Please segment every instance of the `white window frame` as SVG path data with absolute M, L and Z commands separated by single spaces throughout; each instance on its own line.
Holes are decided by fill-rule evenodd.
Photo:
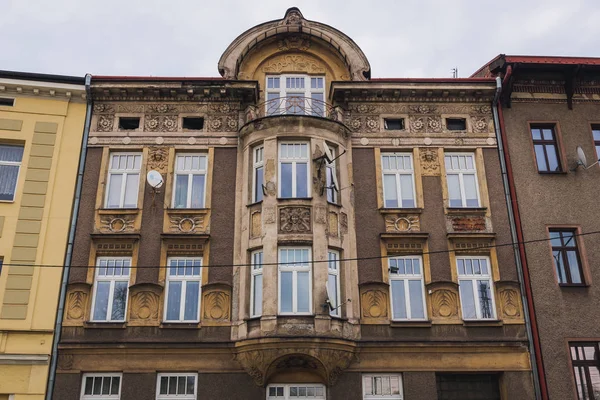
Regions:
M 457 278 L 459 286 L 459 293 L 461 304 L 461 311 L 463 315 L 463 320 L 469 321 L 470 320 L 495 320 L 497 315 L 494 290 L 495 291 L 494 282 L 492 276 L 492 267 L 489 256 L 456 256 L 456 264 Z M 466 282 L 470 281 L 472 285 L 475 303 L 476 314 L 476 318 L 465 318 L 464 313 L 462 293 L 460 289 L 460 284 L 461 280 Z M 480 300 L 477 285 L 477 281 L 481 280 L 488 280 L 490 291 L 492 316 L 489 318 L 483 318 L 482 315 Z M 486 260 L 488 270 L 487 274 L 479 273 L 481 274 L 460 274 L 458 267 L 458 260 Z
M 84 373 L 82 379 L 80 398 L 82 400 L 119 400 L 122 390 L 122 386 L 123 378 L 122 373 Z M 101 377 L 103 378 L 108 377 L 112 378 L 117 377 L 119 378 L 119 394 L 115 395 L 101 395 L 103 394 L 95 395 L 85 395 L 86 383 L 86 379 L 89 377 L 95 378 L 97 377 Z
M 331 160 L 333 161 L 325 163 L 326 169 L 326 198 L 328 202 L 334 204 L 338 204 L 338 194 L 339 188 L 334 187 L 337 180 L 337 175 L 336 177 L 337 169 L 336 164 L 337 160 Z M 335 159 L 336 155 L 336 147 L 328 146 L 333 157 Z M 331 193 L 331 201 L 329 198 L 329 193 Z
M 403 378 L 402 374 L 394 374 L 384 373 L 380 374 L 374 373 L 369 374 L 363 374 L 361 383 L 363 396 L 363 400 L 403 400 Z M 397 377 L 399 381 L 399 395 L 383 395 L 374 394 L 376 395 L 366 393 L 366 387 L 365 383 L 366 379 L 381 378 L 385 378 Z
M 252 202 L 255 203 L 259 201 L 262 201 L 264 196 L 262 191 L 262 187 L 257 187 L 257 181 L 258 169 L 262 167 L 263 181 L 264 185 L 264 145 L 259 145 L 254 147 L 252 152 L 253 156 L 253 165 L 252 188 Z M 258 193 L 260 193 L 260 199 L 258 199 Z
M 423 257 L 416 255 L 409 255 L 407 256 L 397 256 L 388 258 L 388 267 L 390 264 L 390 260 L 394 259 L 396 260 L 403 259 L 418 260 L 420 269 L 420 274 L 402 274 L 389 272 L 390 288 L 390 305 L 392 320 L 397 321 L 424 321 L 428 320 L 428 314 L 425 296 L 424 273 Z M 403 281 L 405 298 L 406 312 L 407 318 L 394 318 L 394 299 L 392 287 L 392 281 Z M 416 281 L 420 282 L 422 293 L 422 302 L 424 313 L 423 318 L 412 318 L 411 301 L 411 297 L 409 287 L 409 281 Z
M 311 145 L 310 141 L 283 141 L 278 143 L 278 177 L 279 175 L 278 194 L 279 198 L 282 198 L 282 164 L 292 164 L 292 196 L 288 198 L 299 198 L 297 195 L 297 164 L 302 163 L 306 163 L 307 167 L 307 175 L 306 179 L 307 193 L 307 198 L 311 197 L 311 161 L 310 157 L 311 153 Z M 282 145 L 297 145 L 295 144 L 305 145 L 307 149 L 307 157 L 290 157 L 282 158 Z
M 381 162 L 383 197 L 383 204 L 384 208 L 413 208 L 417 207 L 417 201 L 415 179 L 413 154 L 406 152 L 381 152 Z M 386 195 L 385 176 L 387 175 L 394 175 L 396 183 L 396 194 L 398 203 L 397 207 L 388 207 L 386 201 Z M 411 189 L 412 187 L 413 207 L 403 207 L 402 202 L 401 176 L 410 176 L 412 184 Z M 384 157 L 391 157 L 389 156 L 400 157 L 409 157 L 411 169 L 399 168 L 384 168 Z M 403 167 L 404 165 L 404 158 L 403 160 Z
M 262 303 L 259 305 L 260 309 L 260 313 L 255 313 L 255 296 L 255 278 L 258 276 L 262 276 L 263 280 L 261 289 L 261 293 L 264 286 L 263 264 L 263 260 L 264 254 L 262 249 L 251 252 L 251 290 L 250 313 L 250 317 L 260 317 L 262 314 Z
M 278 263 L 278 315 L 312 315 L 313 311 L 312 292 L 313 294 L 312 273 L 312 248 L 303 246 L 304 247 L 285 246 L 278 248 L 278 262 L 281 258 L 281 250 L 308 250 L 308 259 L 306 265 L 299 266 L 297 265 L 285 264 Z M 281 292 L 282 288 L 281 281 L 281 272 L 292 272 L 292 312 L 281 312 Z M 309 288 L 308 298 L 309 300 L 309 311 L 305 312 L 298 312 L 298 283 L 297 276 L 298 272 L 308 272 Z
M 202 292 L 202 284 L 203 262 L 202 257 L 169 257 L 167 260 L 167 266 L 165 278 L 165 297 L 163 321 L 167 323 L 198 323 L 200 320 L 200 316 Z M 185 315 L 186 297 L 187 282 L 198 282 L 198 307 L 196 319 L 188 320 L 184 319 Z M 180 318 L 171 320 L 167 319 L 168 312 L 168 303 L 170 286 L 170 282 L 181 282 L 180 304 L 179 317 Z M 180 275 L 172 276 L 170 275 L 171 263 L 173 261 L 189 261 L 200 261 L 199 274 L 197 275 Z M 198 268 L 193 266 L 192 266 L 192 268 Z M 177 266 L 176 268 L 181 268 Z
M 277 94 L 281 100 L 280 107 L 284 101 L 283 98 L 296 96 L 305 98 L 303 101 L 313 102 L 313 94 L 322 94 L 322 98 L 321 102 L 325 102 L 325 94 L 326 78 L 324 74 L 320 75 L 292 74 L 270 74 L 265 77 L 265 86 L 266 90 L 265 99 L 265 111 L 266 115 L 280 115 L 282 111 L 279 106 L 274 111 L 269 101 L 269 94 Z M 304 88 L 287 88 L 287 78 L 300 78 L 304 79 Z M 314 108 L 311 103 L 305 106 L 305 110 L 296 115 L 309 115 L 324 116 L 325 111 L 324 107 L 321 111 L 323 115 L 319 115 L 314 111 L 318 108 Z M 312 78 L 321 78 L 323 82 L 322 88 L 311 88 Z M 279 88 L 269 88 L 269 78 L 279 78 Z M 307 111 L 312 108 L 310 115 Z M 295 115 L 295 113 L 288 113 Z
M 132 257 L 97 257 L 95 270 L 95 274 L 93 290 L 92 305 L 90 318 L 90 322 L 125 322 L 127 318 L 128 303 L 129 295 L 129 288 L 132 266 Z M 112 320 L 112 311 L 114 300 L 114 291 L 116 282 L 127 282 L 127 291 L 125 305 L 124 318 L 121 320 Z M 99 282 L 110 282 L 107 311 L 106 319 L 102 320 L 98 320 L 94 319 L 96 304 L 97 290 Z M 126 267 L 124 266 L 120 268 L 128 268 L 128 275 L 99 275 L 100 268 L 109 268 L 100 266 L 102 261 L 109 261 L 112 260 L 128 260 L 130 264 Z
M 469 152 L 448 152 L 444 154 L 444 163 L 446 171 L 446 181 L 448 193 L 448 206 L 452 208 L 476 208 L 481 207 L 481 198 L 479 188 L 477 172 L 476 157 L 475 153 Z M 467 202 L 464 180 L 464 175 L 474 175 L 475 189 L 477 197 L 477 206 L 469 206 L 465 203 Z M 450 184 L 448 180 L 448 175 L 458 175 L 459 183 L 459 189 L 461 197 L 461 206 L 452 206 L 450 203 Z M 471 157 L 473 165 L 473 168 L 467 168 L 461 169 L 459 164 L 459 169 L 448 168 L 447 157 L 455 157 L 453 156 L 464 157 Z
M 126 193 L 127 176 L 138 174 L 138 186 L 136 189 L 136 196 L 135 207 L 126 207 L 129 208 L 137 208 L 139 205 L 139 193 L 140 183 L 142 179 L 141 175 L 141 171 L 143 163 L 143 153 L 139 152 L 109 152 L 108 169 L 108 173 L 106 185 L 105 203 L 105 208 L 118 209 L 126 208 L 124 205 Z M 109 207 L 110 184 L 112 177 L 116 175 L 121 175 L 122 179 L 120 191 L 119 206 L 117 207 Z M 113 160 L 114 156 L 130 156 L 139 157 L 140 163 L 140 168 L 135 169 L 135 157 L 134 160 L 134 168 L 130 169 L 112 168 Z
M 333 310 L 330 310 L 330 316 L 340 317 L 340 306 L 341 302 L 340 285 L 340 252 L 336 250 L 332 249 L 328 249 L 328 278 L 327 283 L 329 286 L 329 277 L 334 275 L 336 284 L 336 297 L 334 307 L 337 307 Z
M 22 150 L 21 161 L 18 162 L 14 161 L 4 161 L 0 160 L 0 166 L 16 166 L 18 169 L 17 175 L 13 189 L 13 194 L 12 199 L 8 200 L 0 200 L 2 202 L 10 203 L 15 201 L 21 170 L 21 166 L 24 153 L 24 146 L 20 145 L 16 145 L 5 143 L 0 143 L 0 145 L 15 147 L 20 147 Z
M 266 400 L 295 400 L 310 399 L 323 400 L 327 399 L 327 389 L 325 385 L 318 383 L 275 383 L 267 386 L 266 391 Z M 323 391 L 323 395 L 318 397 L 314 396 L 306 397 L 308 396 L 296 396 L 290 397 L 290 388 L 292 387 L 299 387 L 297 388 L 306 387 L 304 388 L 310 387 L 315 388 L 320 387 Z M 269 396 L 270 388 L 283 387 L 283 396 Z
M 196 400 L 198 395 L 198 373 L 157 373 L 156 394 L 156 400 L 168 400 L 172 399 L 187 400 Z M 183 377 L 187 378 L 190 377 L 194 377 L 194 394 L 160 394 L 161 382 L 161 377 L 168 377 L 166 378 L 175 377 Z
M 185 207 L 180 207 L 177 209 L 190 209 L 192 203 L 193 181 L 193 177 L 197 175 L 204 175 L 204 186 L 202 190 L 203 195 L 201 201 L 201 208 L 206 208 L 206 191 L 207 183 L 208 159 L 208 155 L 205 153 L 177 153 L 175 157 L 173 185 L 172 202 L 172 207 L 176 209 L 176 203 L 175 205 L 177 190 L 177 177 L 181 175 L 183 176 L 188 175 L 187 198 Z M 205 169 L 197 168 L 199 169 L 180 170 L 178 166 L 178 160 L 183 157 L 195 157 L 204 158 Z M 200 165 L 200 160 L 199 161 L 199 167 Z

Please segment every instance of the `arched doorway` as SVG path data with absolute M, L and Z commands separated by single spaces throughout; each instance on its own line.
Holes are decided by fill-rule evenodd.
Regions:
M 327 373 L 323 364 L 316 358 L 306 354 L 288 354 L 273 361 L 267 370 L 266 377 L 267 377 L 266 400 L 297 400 L 303 399 L 326 400 L 326 391 Z

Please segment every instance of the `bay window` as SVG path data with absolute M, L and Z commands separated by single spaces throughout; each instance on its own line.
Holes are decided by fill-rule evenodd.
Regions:
M 340 317 L 340 259 L 339 252 L 335 250 L 328 250 L 328 279 L 327 283 L 328 287 L 328 294 L 332 297 L 330 298 L 331 306 L 335 308 L 330 311 L 330 316 Z
M 445 163 L 449 202 L 449 207 L 455 207 L 459 208 L 468 207 L 480 207 L 479 196 L 479 192 L 477 179 L 475 161 L 475 157 L 473 153 L 450 153 L 445 155 Z
M 173 208 L 205 208 L 205 191 L 207 167 L 207 156 L 200 154 L 180 154 L 176 156 L 175 173 L 175 186 L 173 196 Z
M 279 248 L 279 272 L 278 280 L 279 282 L 279 313 L 291 315 L 308 315 L 312 314 L 312 291 L 310 254 L 312 248 L 290 247 Z
M 310 170 L 309 166 L 310 156 L 309 143 L 303 142 L 283 142 L 279 144 L 279 198 L 306 198 L 310 196 Z
M 121 322 L 125 321 L 131 265 L 131 258 L 127 257 L 98 257 L 96 266 L 92 310 L 92 322 Z
M 423 273 L 422 260 L 420 256 L 402 256 L 400 257 L 393 257 L 388 259 L 390 273 L 389 275 L 391 291 L 391 307 L 393 320 L 422 320 L 426 319 Z
M 142 157 L 142 153 L 113 153 L 110 155 L 106 197 L 105 204 L 107 208 L 137 208 L 139 187 L 140 183 L 140 173 Z
M 326 163 L 326 189 L 327 201 L 330 203 L 337 203 L 337 193 L 339 189 L 335 186 L 335 182 L 337 182 L 336 171 L 336 160 L 331 162 Z M 331 154 L 335 160 L 336 154 L 335 148 L 330 148 Z
M 202 258 L 180 257 L 168 259 L 166 286 L 165 322 L 189 322 L 193 323 L 199 321 L 200 291 L 201 293 L 201 272 Z
M 251 317 L 256 317 L 262 315 L 262 304 L 263 296 L 262 298 L 263 282 L 263 253 L 261 249 L 260 251 L 256 251 L 251 254 L 251 302 L 250 311 Z
M 493 288 L 492 283 L 490 259 L 486 257 L 469 257 L 461 256 L 456 259 L 457 264 L 459 289 L 463 320 L 470 320 L 495 319 L 495 312 Z
M 264 147 L 262 146 L 256 146 L 253 151 L 253 181 L 252 198 L 252 202 L 258 202 L 263 200 L 264 169 L 264 163 L 263 159 Z

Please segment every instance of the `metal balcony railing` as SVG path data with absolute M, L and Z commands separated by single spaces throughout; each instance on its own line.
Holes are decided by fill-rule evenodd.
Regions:
M 296 96 L 287 96 L 269 100 L 263 103 L 249 106 L 246 111 L 246 123 L 263 117 L 289 115 L 303 115 L 319 117 L 341 122 L 342 116 L 342 111 L 339 107 L 335 107 L 323 101 L 311 98 Z

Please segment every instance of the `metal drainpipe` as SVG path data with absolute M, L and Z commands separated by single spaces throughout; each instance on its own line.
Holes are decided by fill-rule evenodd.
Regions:
M 514 245 L 514 255 L 518 273 L 524 312 L 532 369 L 536 399 L 548 400 L 544 370 L 542 361 L 538 334 L 528 273 L 523 270 L 527 268 L 521 231 L 517 227 L 514 206 L 518 212 L 514 188 L 510 183 L 512 174 L 507 163 L 510 159 L 507 153 L 505 132 L 503 132 L 504 125 L 499 112 L 500 95 L 502 90 L 502 81 L 501 77 L 496 77 L 497 90 L 492 104 L 492 108 L 501 169 L 509 219 L 512 241 Z M 512 69 L 509 65 L 505 79 L 510 76 Z
M 85 79 L 86 101 L 87 101 L 85 122 L 81 147 L 77 179 L 68 240 L 63 271 L 57 312 L 54 333 L 48 380 L 45 399 L 52 400 L 57 366 L 58 352 L 58 346 L 61 334 L 67 288 L 73 249 L 77 221 L 80 203 L 87 150 L 87 145 L 91 123 L 92 105 L 91 90 L 90 92 L 91 74 L 86 74 Z

